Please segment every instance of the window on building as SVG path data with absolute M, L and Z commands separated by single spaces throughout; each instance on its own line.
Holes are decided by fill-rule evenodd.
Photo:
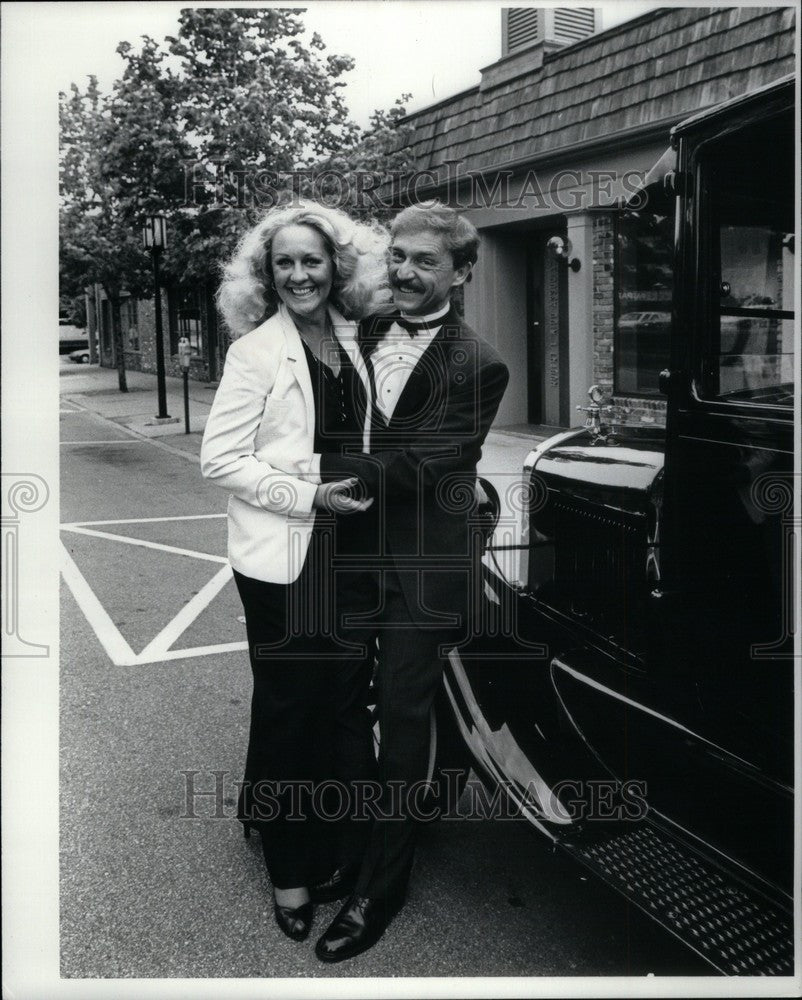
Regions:
M 199 287 L 171 289 L 169 293 L 169 311 L 170 345 L 171 353 L 176 354 L 178 350 L 178 341 L 182 336 L 188 339 L 194 356 L 203 357 L 203 289 Z
M 123 338 L 127 350 L 139 352 L 140 346 L 138 328 L 138 305 L 136 300 L 129 297 L 124 300 L 121 305 L 121 318 Z
M 711 208 L 705 227 L 708 250 L 703 252 L 703 272 L 711 283 L 708 314 L 704 321 L 709 333 L 708 344 L 701 360 L 703 393 L 711 399 L 793 406 L 794 372 L 794 283 L 796 274 L 794 236 L 794 182 L 793 121 L 779 117 L 754 125 L 751 138 L 735 146 L 730 138 L 712 145 L 700 164 L 701 182 L 709 193 Z
M 622 211 L 618 216 L 616 238 L 616 271 L 614 353 L 614 389 L 621 395 L 643 396 L 658 395 L 658 373 L 668 365 L 671 321 L 673 233 L 674 224 L 673 205 L 655 196 L 639 211 Z

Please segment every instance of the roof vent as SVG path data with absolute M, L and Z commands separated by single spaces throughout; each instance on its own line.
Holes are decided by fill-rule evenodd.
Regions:
M 558 45 L 567 45 L 592 35 L 601 25 L 600 10 L 575 7 L 567 8 L 525 7 L 525 8 L 502 8 L 502 59 L 539 43 L 545 42 Z

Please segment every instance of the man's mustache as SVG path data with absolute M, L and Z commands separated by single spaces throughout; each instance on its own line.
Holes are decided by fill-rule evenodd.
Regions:
M 402 291 L 420 292 L 422 289 L 416 282 L 406 282 L 391 280 L 390 284 L 392 288 Z

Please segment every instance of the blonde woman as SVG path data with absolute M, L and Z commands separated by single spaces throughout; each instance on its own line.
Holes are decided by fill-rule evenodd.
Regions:
M 339 522 L 357 521 L 373 499 L 353 494 L 356 478 L 321 484 L 319 473 L 320 453 L 360 447 L 363 419 L 356 402 L 368 377 L 356 343 L 356 321 L 387 301 L 384 231 L 353 222 L 339 210 L 308 202 L 271 209 L 244 237 L 227 267 L 218 296 L 220 310 L 234 336 L 204 434 L 201 455 L 202 475 L 228 490 L 228 554 L 244 609 L 254 685 L 248 751 L 238 814 L 246 835 L 258 829 L 274 893 L 274 914 L 284 934 L 303 941 L 312 925 L 311 888 L 359 862 L 368 832 L 366 823 L 325 822 L 317 792 L 330 778 L 348 784 L 373 778 L 375 765 L 366 703 L 373 661 L 372 649 L 342 640 L 337 627 L 346 606 L 343 587 L 332 572 L 331 553 Z

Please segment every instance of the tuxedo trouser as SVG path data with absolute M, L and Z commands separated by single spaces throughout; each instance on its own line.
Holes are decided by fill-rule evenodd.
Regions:
M 365 644 L 360 647 L 340 638 L 334 623 L 342 612 L 335 583 L 324 560 L 317 557 L 315 535 L 299 578 L 288 586 L 260 581 L 233 572 L 244 608 L 254 687 L 247 758 L 238 811 L 239 820 L 252 822 L 260 832 L 266 864 L 274 888 L 309 886 L 326 879 L 337 866 L 361 859 L 370 830 L 370 823 L 351 819 L 351 808 L 342 813 L 341 803 L 353 799 L 355 783 L 376 781 L 376 766 L 367 697 L 376 653 Z
M 445 627 L 408 604 L 398 572 L 389 569 L 382 571 L 377 608 L 378 664 L 374 681 L 380 732 L 379 771 L 381 798 L 356 887 L 356 894 L 379 900 L 404 894 L 414 858 L 416 836 L 425 808 L 422 797 L 430 763 L 431 711 L 442 678 L 446 653 L 464 635 L 464 626 Z M 415 570 L 402 571 L 413 577 Z

